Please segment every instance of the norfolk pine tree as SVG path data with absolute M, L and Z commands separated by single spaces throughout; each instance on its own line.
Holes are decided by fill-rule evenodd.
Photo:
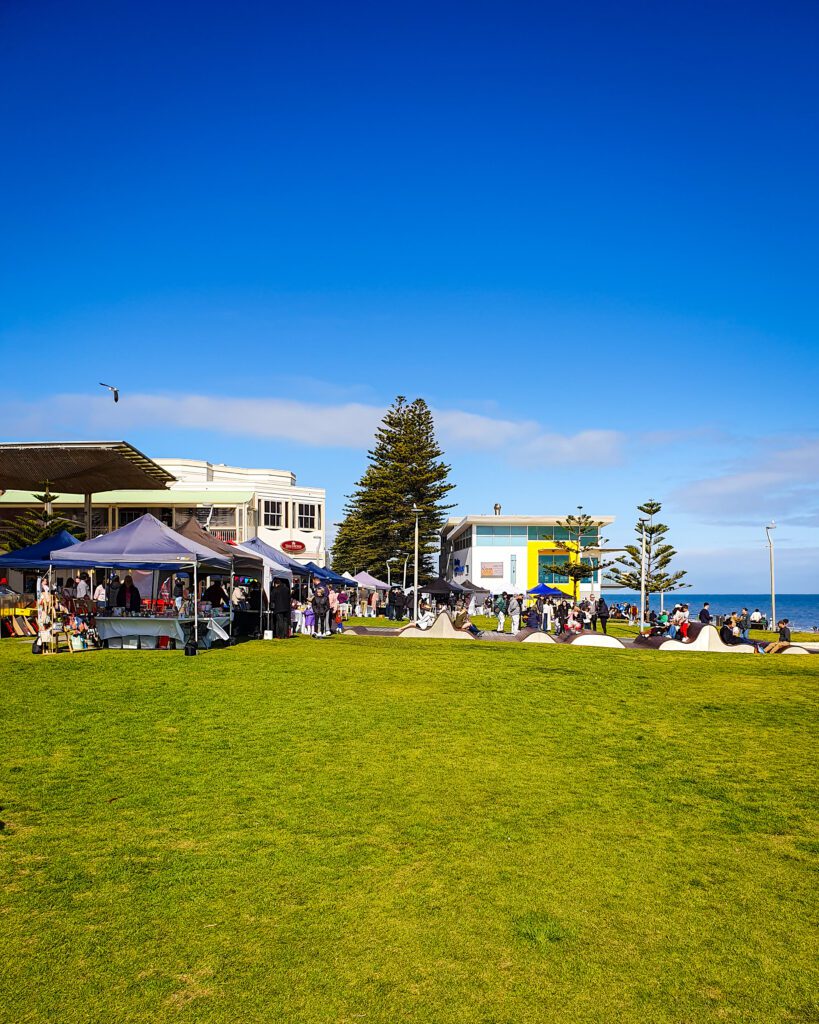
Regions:
M 646 550 L 646 562 L 645 581 L 647 600 L 651 593 L 675 591 L 691 585 L 683 581 L 687 571 L 679 570 L 672 572 L 667 571 L 672 560 L 677 554 L 676 549 L 666 541 L 667 525 L 653 520 L 661 511 L 662 503 L 650 499 L 637 508 L 642 515 L 634 527 L 638 543 L 624 546 L 627 554 L 616 559 L 616 567 L 611 576 L 617 585 L 639 592 L 641 588 L 642 531 L 645 530 Z
M 52 512 L 52 503 L 60 496 L 50 493 L 47 483 L 45 493 L 32 495 L 36 500 L 42 503 L 42 510 L 28 509 L 6 520 L 0 527 L 0 546 L 7 551 L 15 551 L 34 544 L 57 534 L 62 530 L 66 530 L 81 541 L 85 538 L 85 532 L 81 523 Z
M 364 569 L 377 576 L 385 575 L 387 559 L 400 554 L 413 560 L 415 518 L 411 508 L 415 505 L 422 510 L 419 519 L 419 575 L 422 580 L 432 574 L 432 554 L 437 549 L 439 531 L 451 506 L 443 503 L 453 485 L 448 482 L 450 468 L 442 459 L 443 453 L 436 440 L 432 414 L 423 398 L 408 403 L 404 396 L 398 396 L 385 415 L 376 433 L 373 448 L 368 453 L 369 464 L 348 500 L 333 550 L 333 568 L 337 571 Z
M 556 525 L 566 531 L 570 535 L 566 543 L 572 551 L 578 552 L 578 561 L 574 562 L 569 559 L 554 564 L 551 571 L 554 575 L 568 578 L 573 586 L 573 601 L 577 604 L 579 582 L 592 578 L 595 572 L 599 572 L 613 564 L 611 561 L 607 562 L 598 561 L 598 565 L 589 565 L 580 560 L 584 547 L 584 541 L 594 540 L 597 547 L 605 542 L 598 535 L 603 523 L 595 520 L 579 508 L 577 514 L 569 514 L 564 521 L 558 521 Z

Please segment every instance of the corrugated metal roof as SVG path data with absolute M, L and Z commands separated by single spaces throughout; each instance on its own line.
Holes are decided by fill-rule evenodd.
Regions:
M 201 504 L 212 505 L 237 505 L 246 504 L 254 500 L 254 491 L 218 491 L 214 490 L 200 491 L 154 489 L 152 490 L 117 490 L 96 494 L 93 498 L 95 507 L 110 505 L 128 505 L 140 507 L 155 507 L 192 506 Z M 31 491 L 11 490 L 0 496 L 0 505 L 29 505 L 36 504 Z M 54 505 L 83 505 L 83 494 L 69 494 L 61 493 L 55 500 Z
M 176 477 L 125 441 L 103 441 L 99 442 L 10 442 L 0 444 L 0 488 L 31 488 L 40 493 L 47 482 L 54 492 L 71 489 L 72 493 L 96 493 L 115 488 L 142 488 L 153 489 L 174 481 Z

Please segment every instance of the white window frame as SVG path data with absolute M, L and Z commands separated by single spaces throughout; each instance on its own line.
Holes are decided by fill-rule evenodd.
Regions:
M 283 500 L 267 499 L 262 499 L 262 524 L 264 528 L 271 529 L 277 529 L 284 528 L 285 524 L 285 510 L 286 504 Z M 279 510 L 274 512 L 269 508 L 272 506 L 277 506 Z M 272 523 L 268 520 L 274 518 L 278 521 Z

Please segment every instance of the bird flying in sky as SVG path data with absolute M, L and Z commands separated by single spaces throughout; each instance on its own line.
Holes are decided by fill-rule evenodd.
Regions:
M 119 389 L 114 386 L 100 382 L 100 386 L 101 386 L 106 388 L 112 392 L 114 398 L 114 402 L 117 403 L 119 400 Z

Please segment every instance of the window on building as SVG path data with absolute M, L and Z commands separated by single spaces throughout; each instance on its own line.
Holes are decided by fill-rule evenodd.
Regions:
M 119 526 L 127 525 L 135 521 L 148 512 L 148 508 L 120 508 L 118 512 L 118 520 Z
M 317 507 L 315 504 L 303 503 L 298 503 L 298 510 L 297 523 L 298 529 L 305 530 L 317 529 L 317 522 L 321 521 L 317 518 Z
M 565 560 L 565 556 L 543 555 L 538 556 L 538 582 L 547 584 L 562 583 L 568 582 L 568 577 L 557 575 L 552 571 L 554 566 Z
M 502 525 L 498 526 L 476 526 L 476 544 L 482 546 L 525 546 L 527 538 L 527 528 L 523 526 L 515 526 Z
M 281 528 L 286 526 L 285 517 L 285 503 L 281 501 L 266 500 L 262 502 L 262 525 L 267 528 Z

